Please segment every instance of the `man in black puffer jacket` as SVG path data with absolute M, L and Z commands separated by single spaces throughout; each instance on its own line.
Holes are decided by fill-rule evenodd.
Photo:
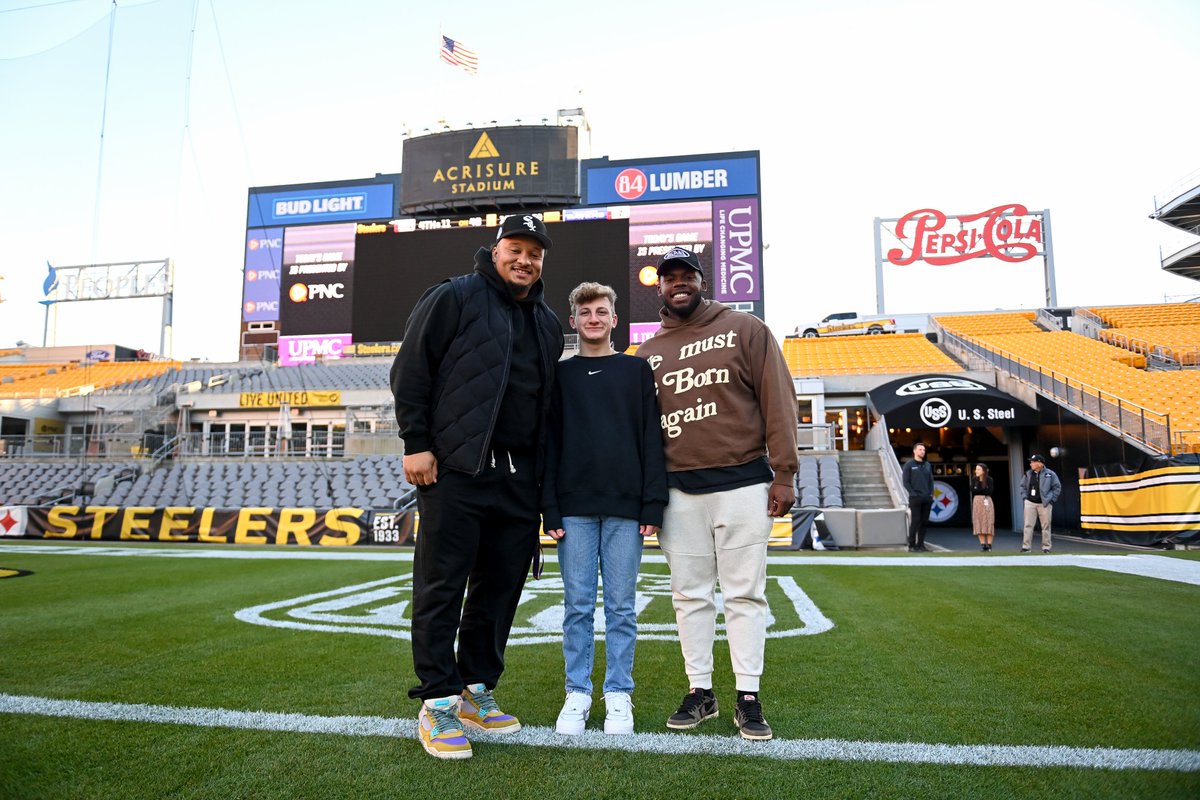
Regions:
M 545 424 L 551 398 L 555 366 L 563 351 L 563 330 L 543 298 L 542 261 L 552 242 L 541 220 L 531 215 L 508 216 L 498 231 L 494 246 L 476 252 L 474 272 L 439 283 L 422 295 L 408 321 L 403 344 L 391 370 L 391 381 L 400 435 L 405 445 L 405 478 L 418 487 L 420 522 L 413 568 L 412 651 L 419 684 L 408 695 L 422 701 L 418 734 L 426 751 L 438 758 L 467 758 L 472 754 L 463 726 L 496 732 L 515 732 L 521 727 L 517 717 L 501 712 L 491 694 L 503 670 L 505 647 L 525 580 L 536 548 L 539 523 L 539 487 L 544 466 Z

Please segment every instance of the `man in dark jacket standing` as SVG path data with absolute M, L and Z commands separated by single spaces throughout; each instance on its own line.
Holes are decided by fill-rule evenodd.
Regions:
M 1026 553 L 1031 551 L 1034 523 L 1040 521 L 1042 536 L 1042 552 L 1047 554 L 1051 552 L 1052 542 L 1051 530 L 1053 505 L 1061 495 L 1061 483 L 1056 473 L 1045 466 L 1044 457 L 1036 454 L 1030 457 L 1030 469 L 1023 475 L 1020 487 L 1020 491 L 1023 498 L 1024 516 L 1023 536 L 1021 552 Z
M 903 485 L 908 492 L 911 517 L 907 543 L 909 552 L 923 552 L 927 550 L 924 544 L 927 525 L 933 502 L 933 484 L 932 467 L 926 459 L 926 446 L 918 441 L 913 447 L 913 458 L 905 464 L 902 471 Z
M 505 646 L 536 546 L 539 523 L 539 484 L 544 463 L 545 419 L 549 409 L 555 366 L 563 350 L 562 326 L 543 299 L 542 263 L 552 242 L 542 221 L 531 215 L 512 215 L 502 222 L 493 246 L 476 252 L 474 273 L 449 279 L 429 289 L 418 302 L 407 323 L 404 341 L 390 374 L 400 435 L 405 444 L 405 478 L 418 487 L 420 522 L 413 567 L 412 646 L 415 671 L 420 682 L 408 695 L 422 701 L 417 732 L 425 750 L 437 758 L 458 759 L 472 756 L 464 726 L 495 732 L 516 732 L 520 721 L 501 711 L 491 693 L 503 672 Z

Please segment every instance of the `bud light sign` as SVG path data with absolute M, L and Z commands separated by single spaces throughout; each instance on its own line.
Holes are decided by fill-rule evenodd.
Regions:
M 395 215 L 394 185 L 390 183 L 382 184 L 348 185 L 302 190 L 291 190 L 276 192 L 250 192 L 248 208 L 248 227 L 382 219 L 389 219 Z

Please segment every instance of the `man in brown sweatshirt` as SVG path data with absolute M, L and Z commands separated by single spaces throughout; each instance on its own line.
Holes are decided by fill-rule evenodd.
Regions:
M 774 517 L 788 514 L 795 500 L 793 483 L 798 464 L 796 440 L 797 410 L 793 383 L 777 341 L 762 320 L 701 296 L 706 286 L 698 256 L 678 246 L 664 256 L 658 268 L 662 329 L 637 350 L 653 369 L 658 389 L 668 474 L 669 500 L 659 541 L 670 565 L 673 598 L 689 689 L 676 713 L 667 720 L 668 728 L 691 729 L 719 712 L 712 681 L 716 616 L 715 585 L 719 579 L 737 694 L 734 721 L 744 739 L 764 740 L 773 737 L 759 699 L 768 609 L 765 593 L 767 546 Z

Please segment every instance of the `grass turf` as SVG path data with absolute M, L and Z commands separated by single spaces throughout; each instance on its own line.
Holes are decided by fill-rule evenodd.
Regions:
M 820 635 L 769 640 L 762 695 L 768 717 L 780 738 L 1132 748 L 1200 749 L 1200 709 L 1186 667 L 1200 662 L 1199 587 L 1078 568 L 898 568 L 771 565 L 770 575 L 791 575 L 837 627 Z M 645 754 L 482 743 L 469 762 L 447 765 L 425 756 L 415 740 L 232 730 L 130 722 L 101 722 L 0 714 L 0 797 L 375 797 L 437 793 L 447 779 L 485 784 L 490 795 L 521 797 L 755 797 L 950 796 L 1193 797 L 1200 791 L 1200 775 L 1179 773 L 1051 768 L 978 767 Z M 404 693 L 414 682 L 407 642 L 383 637 L 264 628 L 233 619 L 241 608 L 408 573 L 409 563 L 218 560 L 78 556 L 5 552 L 0 563 L 35 574 L 0 581 L 0 692 L 55 698 L 337 715 L 414 716 L 415 705 Z M 552 726 L 562 697 L 562 660 L 558 645 L 512 645 L 498 696 L 529 725 Z M 636 659 L 635 715 L 638 731 L 658 731 L 686 688 L 677 642 L 642 641 Z M 727 647 L 718 644 L 716 684 L 723 714 L 696 733 L 733 735 Z M 665 573 L 665 565 L 645 564 L 643 573 Z M 597 644 L 598 684 L 604 650 Z

